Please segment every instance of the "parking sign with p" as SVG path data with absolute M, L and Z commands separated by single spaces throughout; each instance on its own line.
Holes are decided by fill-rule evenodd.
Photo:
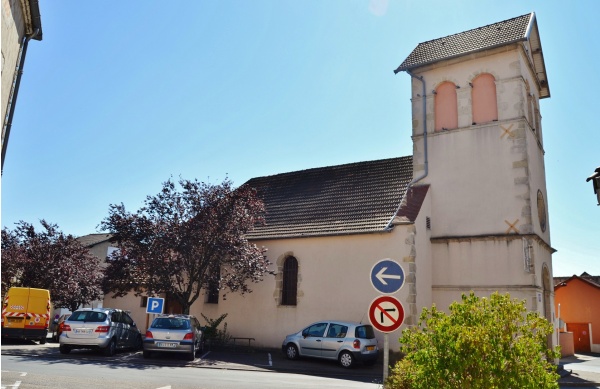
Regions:
M 153 297 L 149 297 L 147 303 L 147 308 L 146 313 L 153 314 L 162 314 L 163 312 L 164 302 L 164 298 Z

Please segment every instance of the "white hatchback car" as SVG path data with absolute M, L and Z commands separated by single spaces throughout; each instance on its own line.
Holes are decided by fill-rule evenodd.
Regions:
M 372 325 L 351 322 L 335 321 L 321 321 L 310 325 L 299 332 L 286 336 L 282 345 L 282 350 L 289 359 L 295 359 L 301 356 L 313 357 L 336 360 L 345 368 L 351 368 L 357 360 L 367 365 L 373 365 L 378 360 L 378 346 Z

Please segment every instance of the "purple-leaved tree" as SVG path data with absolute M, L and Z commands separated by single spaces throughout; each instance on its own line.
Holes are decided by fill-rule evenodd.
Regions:
M 41 288 L 50 290 L 52 302 L 55 308 L 67 308 L 73 311 L 83 304 L 88 304 L 102 297 L 102 288 L 103 272 L 100 259 L 95 256 L 72 235 L 66 235 L 58 229 L 57 225 L 40 220 L 43 230 L 36 231 L 34 225 L 21 221 L 16 224 L 16 228 L 12 230 L 5 228 L 1 231 L 2 267 L 1 277 L 3 295 L 12 286 Z
M 123 296 L 132 292 L 136 294 L 167 294 L 180 304 L 184 313 L 189 313 L 190 308 L 202 292 L 215 288 L 225 295 L 227 291 L 242 293 L 252 292 L 248 283 L 262 281 L 264 275 L 273 273 L 267 268 L 270 264 L 265 255 L 266 250 L 247 241 L 246 235 L 256 224 L 264 222 L 264 204 L 257 196 L 255 189 L 245 186 L 234 189 L 230 180 L 226 179 L 218 185 L 180 179 L 178 187 L 171 179 L 164 183 L 161 192 L 154 196 L 147 196 L 143 206 L 135 213 L 128 212 L 123 204 L 109 206 L 109 216 L 102 221 L 100 228 L 113 235 L 112 241 L 120 250 L 114 251 L 108 259 L 104 288 L 105 292 L 113 292 L 115 296 Z

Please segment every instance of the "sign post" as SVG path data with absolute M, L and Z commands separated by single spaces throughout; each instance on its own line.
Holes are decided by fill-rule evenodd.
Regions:
M 387 380 L 389 367 L 389 333 L 395 331 L 402 325 L 404 318 L 404 309 L 400 301 L 394 297 L 388 295 L 395 293 L 403 287 L 404 283 L 404 272 L 402 266 L 394 260 L 388 259 L 384 259 L 377 262 L 371 270 L 370 277 L 372 286 L 379 292 L 387 295 L 380 296 L 373 300 L 369 307 L 368 317 L 374 328 L 384 333 L 384 364 L 383 380 Z

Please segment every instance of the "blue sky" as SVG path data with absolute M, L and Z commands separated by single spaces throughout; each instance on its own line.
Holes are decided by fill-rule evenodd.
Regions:
M 2 226 L 11 228 L 20 220 L 35 223 L 42 218 L 57 224 L 63 232 L 77 236 L 98 232 L 97 226 L 108 213 L 109 204 L 124 203 L 129 210 L 138 210 L 146 196 L 156 194 L 165 180 L 180 177 L 218 183 L 228 176 L 238 186 L 253 177 L 323 166 L 407 155 L 412 154 L 409 75 L 392 73 L 418 43 L 536 11 L 552 97 L 541 101 L 545 148 L 549 217 L 555 276 L 587 273 L 600 275 L 600 208 L 596 204 L 591 184 L 584 181 L 600 163 L 600 132 L 595 108 L 600 82 L 597 76 L 600 1 L 488 1 L 360 0 L 146 1 L 40 0 L 44 38 L 30 43 L 2 177 Z

